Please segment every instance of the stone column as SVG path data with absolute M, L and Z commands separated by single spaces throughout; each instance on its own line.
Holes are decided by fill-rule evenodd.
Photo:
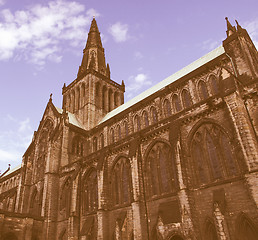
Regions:
M 196 239 L 194 235 L 194 229 L 193 224 L 191 218 L 190 208 L 189 199 L 184 182 L 182 173 L 181 158 L 181 148 L 179 140 L 178 142 L 177 140 L 175 152 L 176 154 L 176 160 L 175 158 L 176 163 L 177 173 L 179 186 L 179 190 L 178 195 L 180 203 L 182 216 L 182 227 L 185 234 L 187 238 L 185 239 Z
M 105 211 L 107 199 L 106 198 L 106 191 L 105 187 L 107 183 L 105 180 L 104 172 L 104 168 L 102 169 L 97 171 L 98 185 L 98 202 L 97 221 L 97 239 L 109 239 L 108 233 L 109 229 L 108 230 L 109 223 L 108 214 L 106 210 Z
M 143 177 L 140 172 L 139 166 L 139 162 L 141 159 L 140 150 L 138 149 L 135 153 L 135 154 L 130 157 L 131 170 L 132 176 L 133 196 L 133 201 L 131 205 L 132 207 L 133 225 L 133 229 L 134 239 L 137 240 L 141 240 L 146 239 L 148 238 L 147 233 L 146 218 L 144 202 L 142 201 L 141 192 L 141 182 L 140 178 Z
M 244 103 L 237 92 L 235 92 L 225 97 L 224 98 L 228 109 L 235 129 L 237 134 L 238 141 L 241 147 L 245 162 L 248 168 L 248 172 L 245 176 L 247 185 L 250 193 L 253 199 L 258 207 L 258 195 L 257 182 L 258 176 L 257 172 L 258 168 L 258 150 L 257 141 L 249 119 L 248 114 L 244 105 Z

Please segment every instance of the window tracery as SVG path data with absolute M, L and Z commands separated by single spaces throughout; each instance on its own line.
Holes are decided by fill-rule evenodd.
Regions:
M 148 153 L 146 161 L 147 172 L 147 179 L 148 185 L 149 197 L 157 195 L 161 195 L 167 193 L 172 192 L 176 190 L 176 183 L 177 181 L 175 164 L 172 158 L 172 153 L 170 147 L 166 143 L 162 142 L 158 142 L 152 146 Z
M 92 169 L 86 176 L 83 181 L 82 187 L 83 187 L 82 193 L 83 195 L 83 212 L 84 214 L 97 211 L 98 205 L 98 190 L 97 173 L 96 169 Z
M 60 206 L 60 210 L 65 216 L 67 219 L 70 215 L 71 200 L 72 190 L 72 181 L 70 177 L 65 181 L 65 182 L 63 187 L 61 191 Z
M 111 175 L 111 181 L 112 197 L 113 205 L 122 205 L 130 203 L 132 199 L 131 194 L 132 185 L 131 180 L 131 169 L 130 165 L 129 160 L 123 157 L 116 162 Z
M 75 136 L 72 142 L 72 153 L 79 156 L 83 156 L 84 148 L 82 139 L 78 136 Z
M 204 184 L 234 176 L 238 174 L 238 164 L 234 156 L 234 152 L 232 146 L 228 137 L 220 127 L 214 124 L 210 123 L 204 123 L 195 133 L 192 142 L 191 151 L 199 184 Z

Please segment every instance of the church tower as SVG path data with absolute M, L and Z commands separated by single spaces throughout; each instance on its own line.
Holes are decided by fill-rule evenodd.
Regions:
M 95 18 L 93 18 L 89 32 L 85 49 L 83 51 L 83 56 L 81 64 L 78 71 L 77 78 L 72 83 L 67 86 L 64 85 L 63 90 L 63 109 L 74 114 L 84 126 L 87 131 L 97 125 L 102 118 L 110 111 L 124 103 L 124 96 L 125 86 L 123 80 L 121 85 L 110 79 L 110 71 L 109 64 L 106 65 L 104 49 L 102 45 L 100 34 Z

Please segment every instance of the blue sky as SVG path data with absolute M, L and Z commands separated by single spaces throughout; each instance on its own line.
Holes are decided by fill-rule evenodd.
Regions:
M 133 0 L 129 1 L 117 0 L 104 1 L 92 0 L 84 1 L 54 0 L 50 1 L 28 0 L 0 0 L 0 78 L 1 82 L 0 95 L 0 169 L 3 173 L 10 162 L 13 168 L 21 162 L 23 154 L 31 141 L 33 133 L 37 129 L 51 92 L 53 95 L 53 101 L 56 106 L 61 107 L 62 99 L 61 89 L 64 83 L 68 84 L 75 79 L 82 57 L 82 51 L 85 46 L 87 35 L 92 17 L 95 16 L 100 30 L 107 61 L 110 65 L 112 79 L 119 83 L 124 79 L 126 87 L 125 99 L 128 100 L 194 61 L 220 45 L 226 36 L 226 26 L 225 19 L 227 15 L 233 25 L 236 18 L 242 26 L 247 29 L 257 48 L 258 42 L 258 0 L 252 0 L 241 1 L 235 0 L 200 1 L 166 0 L 161 1 Z

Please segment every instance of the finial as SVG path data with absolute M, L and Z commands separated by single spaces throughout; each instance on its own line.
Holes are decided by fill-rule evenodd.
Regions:
M 235 32 L 236 32 L 236 30 L 235 26 L 233 27 L 229 21 L 227 16 L 226 18 L 225 16 L 225 18 L 227 25 L 227 31 L 226 32 L 228 37 L 231 35 Z
M 239 24 L 237 20 L 235 20 L 235 21 L 237 25 L 237 30 L 243 29 L 242 28 Z
M 49 101 L 52 101 L 52 98 L 53 94 L 51 92 Z
M 63 88 L 66 88 L 66 84 L 64 82 Z
M 95 19 L 95 16 L 93 16 L 93 19 Z

